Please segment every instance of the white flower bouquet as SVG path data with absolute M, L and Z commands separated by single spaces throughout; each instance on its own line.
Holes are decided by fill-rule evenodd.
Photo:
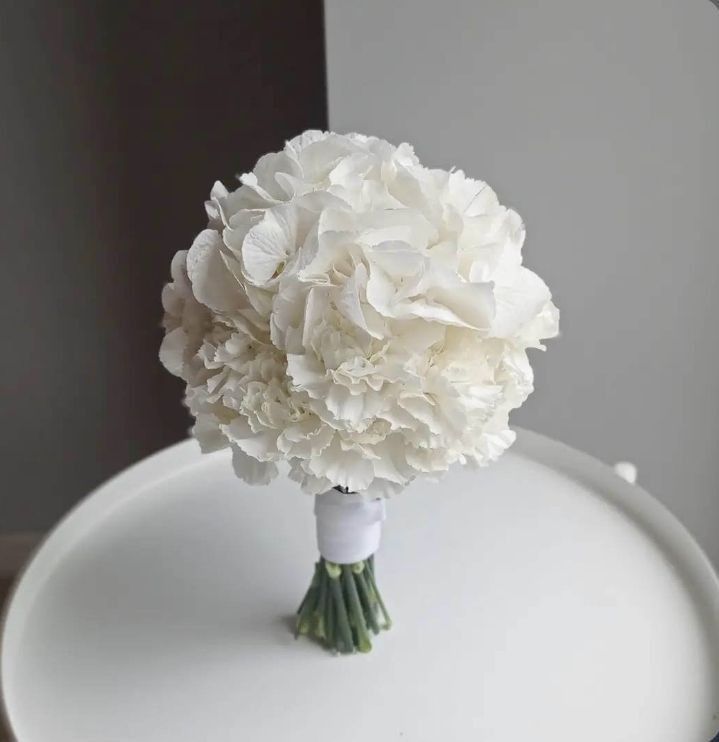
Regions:
M 371 649 L 370 635 L 391 622 L 375 583 L 373 555 L 379 544 L 384 499 L 402 490 L 418 476 L 438 476 L 453 464 L 487 465 L 515 441 L 507 418 L 532 392 L 533 376 L 526 352 L 558 333 L 558 314 L 545 283 L 521 263 L 525 229 L 517 213 L 500 205 L 492 188 L 457 171 L 424 168 L 407 143 L 396 147 L 379 138 L 309 131 L 286 143 L 284 150 L 263 156 L 232 193 L 216 182 L 206 206 L 209 222 L 188 250 L 176 253 L 163 297 L 165 335 L 159 355 L 167 369 L 187 382 L 185 401 L 195 419 L 193 431 L 204 452 L 231 447 L 235 474 L 251 484 L 265 484 L 278 474 L 278 462 L 289 463 L 289 476 L 315 497 L 320 556 L 311 585 L 298 613 L 297 628 L 340 652 Z

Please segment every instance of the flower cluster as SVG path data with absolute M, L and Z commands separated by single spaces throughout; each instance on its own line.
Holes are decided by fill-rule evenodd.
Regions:
M 379 138 L 309 131 L 288 142 L 281 152 L 265 155 L 232 193 L 217 182 L 206 205 L 209 223 L 187 251 L 178 251 L 172 263 L 172 280 L 163 291 L 165 337 L 159 355 L 169 371 L 186 381 L 186 402 L 195 419 L 194 433 L 205 451 L 231 446 L 236 473 L 250 483 L 267 483 L 277 472 L 277 461 L 288 460 L 292 476 L 308 493 L 321 493 L 336 485 L 373 496 L 386 496 L 403 488 L 418 475 L 438 475 L 455 462 L 483 465 L 497 458 L 515 439 L 508 425 L 509 411 L 521 405 L 532 389 L 533 377 L 526 350 L 557 334 L 558 314 L 544 281 L 522 265 L 523 223 L 515 212 L 500 205 L 491 187 L 456 170 L 451 172 L 423 167 L 408 144 L 395 147 Z

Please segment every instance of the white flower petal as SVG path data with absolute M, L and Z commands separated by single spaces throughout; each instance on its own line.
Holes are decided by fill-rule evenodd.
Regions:
M 220 236 L 216 231 L 207 229 L 201 232 L 197 237 L 187 254 L 187 272 L 195 298 L 211 309 L 220 312 L 230 311 L 237 308 L 243 304 L 245 300 L 236 279 L 228 270 L 221 257 L 222 241 Z
M 162 341 L 159 353 L 160 360 L 167 370 L 176 376 L 182 377 L 184 366 L 184 353 L 188 344 L 187 334 L 182 327 L 178 327 L 166 334 Z
M 235 474 L 244 481 L 252 485 L 266 485 L 277 476 L 278 470 L 275 464 L 267 462 L 262 462 L 246 454 L 237 446 L 232 445 L 232 462 Z
M 242 244 L 242 256 L 245 275 L 256 287 L 265 285 L 276 275 L 290 255 L 294 247 L 292 234 L 285 222 L 281 222 L 269 211 L 264 220 L 250 229 Z
M 522 265 L 523 224 L 518 214 L 500 205 L 492 188 L 459 172 L 423 168 L 409 144 L 397 147 L 374 137 L 311 131 L 288 142 L 283 151 L 263 156 L 234 192 L 216 182 L 206 204 L 209 223 L 188 250 L 174 255 L 170 282 L 162 292 L 164 339 L 160 348 L 161 363 L 186 382 L 185 401 L 196 421 L 193 431 L 204 451 L 231 446 L 236 474 L 253 483 L 266 483 L 277 473 L 276 462 L 287 459 L 291 476 L 306 492 L 321 493 L 338 484 L 371 497 L 389 497 L 420 475 L 434 478 L 454 463 L 488 464 L 513 442 L 508 413 L 523 403 L 534 384 L 526 351 L 558 333 L 558 314 L 545 283 Z
M 497 286 L 495 291 L 496 303 L 496 314 L 492 322 L 492 334 L 498 337 L 510 337 L 519 332 L 523 325 L 530 321 L 540 313 L 550 300 L 551 295 L 548 288 L 539 276 L 524 267 L 519 267 L 514 282 L 508 286 Z
M 214 415 L 208 414 L 199 414 L 192 429 L 192 433 L 197 440 L 203 453 L 209 453 L 226 448 L 230 444 L 218 425 L 218 420 Z
M 373 467 L 371 462 L 364 458 L 356 451 L 347 451 L 342 449 L 336 438 L 331 445 L 323 452 L 323 456 L 306 462 L 307 469 L 314 476 L 335 483 L 335 486 L 339 486 L 354 492 L 359 492 L 367 489 L 373 480 Z

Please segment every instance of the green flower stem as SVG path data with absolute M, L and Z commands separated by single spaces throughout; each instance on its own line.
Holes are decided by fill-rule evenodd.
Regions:
M 367 619 L 369 625 L 374 634 L 379 634 L 380 628 L 377 618 L 376 611 L 377 603 L 370 595 L 369 589 L 364 574 L 364 569 L 357 572 L 353 565 L 353 571 L 357 577 L 355 577 L 362 606 L 363 612 Z
M 320 580 L 319 589 L 318 609 L 316 613 L 315 630 L 315 635 L 321 639 L 326 639 L 326 628 L 328 591 L 327 580 Z
M 320 580 L 321 580 L 319 564 L 316 564 L 315 571 L 310 586 L 298 610 L 298 618 L 296 623 L 295 638 L 300 634 L 310 634 L 312 618 L 316 602 Z
M 337 614 L 339 634 L 341 639 L 337 646 L 338 651 L 345 653 L 351 653 L 354 645 L 346 604 L 345 604 L 339 579 L 333 577 L 329 580 Z
M 354 629 L 355 646 L 361 652 L 367 652 L 371 651 L 371 642 L 368 633 L 363 611 L 360 602 L 357 587 L 355 583 L 354 576 L 351 565 L 342 565 L 342 572 L 343 585 L 345 592 L 345 598 L 348 598 L 350 618 Z
M 354 564 L 339 565 L 321 558 L 316 564 L 311 584 L 297 612 L 295 636 L 304 635 L 312 637 L 332 651 L 340 653 L 365 652 L 371 651 L 370 631 L 375 634 L 391 626 L 391 621 L 375 583 L 373 559 L 371 558 Z
M 334 601 L 329 596 L 329 590 L 327 590 L 328 598 L 326 605 L 326 619 L 327 627 L 325 641 L 326 646 L 331 647 L 336 647 L 336 611 Z
M 388 629 L 391 628 L 392 622 L 381 595 L 376 585 L 374 573 L 374 564 L 372 560 L 368 572 L 368 579 L 371 590 L 377 601 L 384 620 L 384 628 Z

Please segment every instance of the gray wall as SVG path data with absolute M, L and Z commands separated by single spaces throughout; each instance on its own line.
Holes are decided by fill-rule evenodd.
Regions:
M 235 174 L 252 167 L 259 156 L 305 128 L 326 126 L 325 68 L 321 0 L 175 2 L 171 0 L 100 0 L 58 3 L 51 0 L 0 0 L 0 289 L 2 356 L 0 367 L 0 532 L 45 529 L 96 484 L 130 463 L 185 436 L 190 420 L 180 403 L 183 386 L 160 366 L 156 353 L 162 336 L 160 294 L 173 253 L 188 246 L 206 222 L 203 204 L 215 179 L 231 184 Z
M 421 158 L 431 166 L 458 166 L 487 181 L 525 218 L 529 230 L 525 261 L 547 280 L 562 311 L 562 335 L 545 355 L 534 354 L 538 390 L 514 420 L 612 462 L 626 457 L 638 465 L 641 483 L 665 502 L 691 529 L 715 561 L 719 562 L 719 359 L 719 217 L 719 10 L 708 0 L 543 0 L 458 0 L 446 1 L 326 0 L 326 14 L 330 126 L 339 131 L 355 130 L 414 143 Z

